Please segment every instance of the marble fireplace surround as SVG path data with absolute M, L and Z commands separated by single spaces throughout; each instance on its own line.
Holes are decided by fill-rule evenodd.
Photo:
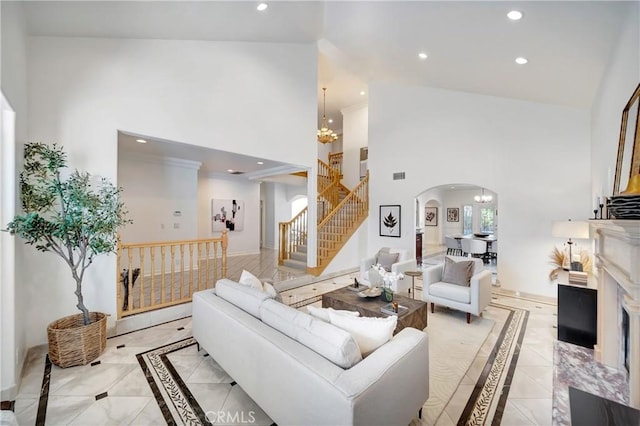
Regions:
M 597 343 L 594 350 L 596 360 L 625 374 L 622 323 L 622 308 L 629 314 L 629 367 L 628 380 L 630 405 L 635 408 L 640 408 L 640 220 L 591 220 L 590 223 L 595 241 L 596 272 L 598 279 L 598 300 Z

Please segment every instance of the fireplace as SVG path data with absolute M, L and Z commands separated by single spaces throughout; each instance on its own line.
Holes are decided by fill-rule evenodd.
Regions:
M 640 408 L 640 261 L 640 220 L 590 220 L 596 243 L 595 247 L 596 271 L 598 286 L 598 316 L 597 343 L 594 347 L 595 359 L 617 370 L 628 377 L 629 401 L 634 408 Z

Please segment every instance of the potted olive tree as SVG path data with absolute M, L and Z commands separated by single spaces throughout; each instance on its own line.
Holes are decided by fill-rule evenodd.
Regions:
M 41 143 L 27 143 L 24 150 L 24 168 L 20 175 L 21 202 L 24 213 L 15 216 L 8 226 L 8 231 L 23 238 L 27 244 L 34 245 L 37 250 L 44 252 L 52 252 L 60 256 L 68 265 L 75 284 L 76 306 L 82 313 L 56 320 L 48 326 L 49 357 L 53 363 L 61 367 L 86 364 L 99 356 L 106 346 L 106 315 L 98 312 L 90 312 L 84 304 L 82 286 L 86 270 L 92 263 L 96 255 L 115 251 L 117 247 L 117 229 L 130 221 L 119 197 L 121 191 L 105 179 L 94 180 L 88 172 L 66 171 L 68 157 L 61 146 Z

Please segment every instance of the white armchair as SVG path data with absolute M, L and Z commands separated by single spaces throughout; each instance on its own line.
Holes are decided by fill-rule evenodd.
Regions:
M 410 251 L 406 249 L 394 248 L 389 248 L 389 254 L 398 254 L 398 258 L 396 262 L 391 265 L 391 273 L 403 274 L 408 271 L 417 269 L 417 264 Z M 368 286 L 372 285 L 369 275 L 373 265 L 379 263 L 378 258 L 379 252 L 377 252 L 369 257 L 362 259 L 360 263 L 360 282 Z M 391 285 L 392 291 L 404 295 L 408 294 L 411 287 L 411 278 L 405 276 L 404 278 L 392 281 Z
M 469 258 L 457 256 L 445 256 L 455 262 L 464 261 L 473 261 L 474 263 L 469 286 L 454 284 L 442 281 L 443 277 L 444 264 L 423 266 L 423 301 L 431 303 L 431 310 L 433 313 L 435 304 L 446 306 L 450 308 L 459 310 L 467 313 L 467 323 L 470 323 L 471 314 L 479 316 L 486 307 L 491 302 L 491 272 L 484 269 L 482 260 L 475 258 Z

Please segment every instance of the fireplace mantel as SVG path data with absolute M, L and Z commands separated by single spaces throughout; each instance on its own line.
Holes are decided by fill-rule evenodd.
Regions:
M 630 405 L 640 409 L 640 220 L 590 220 L 595 240 L 595 262 L 598 285 L 598 333 L 597 344 L 594 348 L 596 360 L 625 373 L 622 337 L 622 309 L 629 314 L 629 387 Z

